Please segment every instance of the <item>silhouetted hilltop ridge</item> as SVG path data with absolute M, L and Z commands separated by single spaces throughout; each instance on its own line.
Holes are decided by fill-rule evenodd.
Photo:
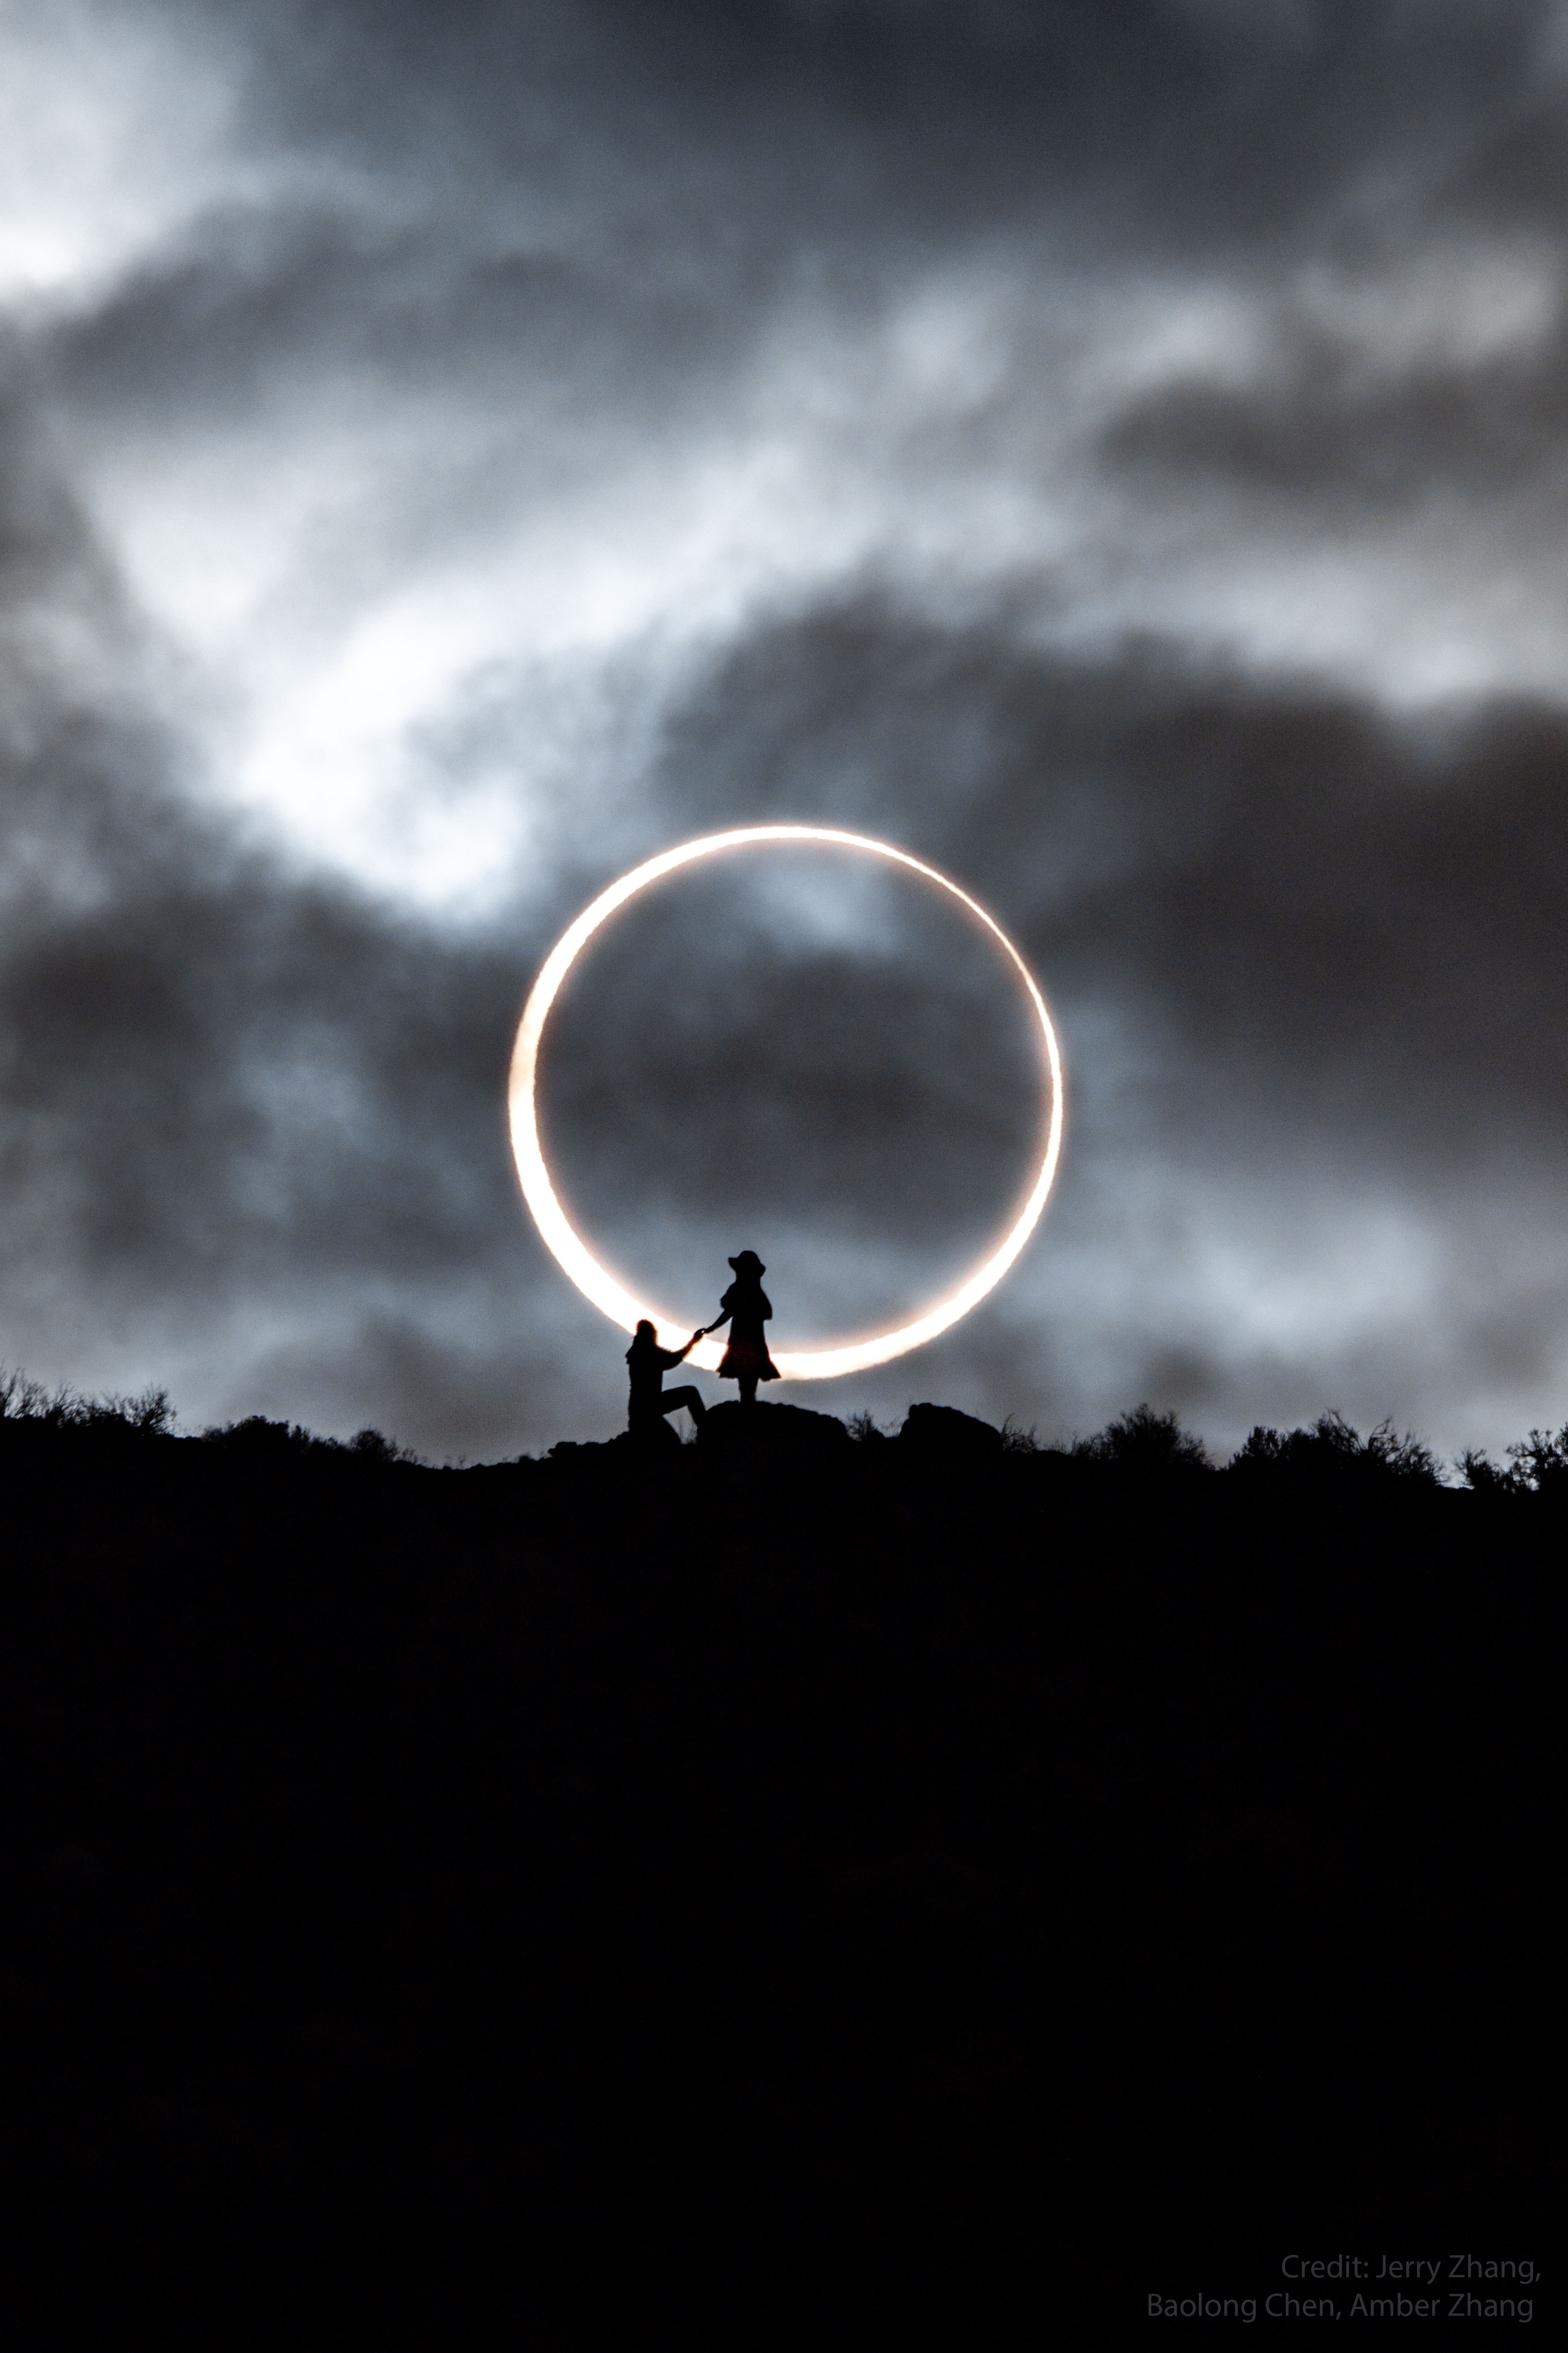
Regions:
M 561 1440 L 544 1456 L 458 1469 L 500 1469 L 578 1457 L 621 1463 L 679 1454 L 718 1463 L 748 1446 L 783 1458 L 805 1453 L 848 1470 L 852 1458 L 868 1462 L 890 1442 L 899 1461 L 980 1469 L 1008 1458 L 1059 1466 L 1068 1462 L 1131 1474 L 1208 1472 L 1249 1482 L 1283 1477 L 1294 1483 L 1399 1482 L 1408 1489 L 1448 1485 L 1444 1465 L 1419 1436 L 1398 1432 L 1387 1419 L 1364 1436 L 1336 1410 L 1288 1432 L 1258 1424 L 1227 1463 L 1216 1464 L 1201 1438 L 1183 1428 L 1175 1413 L 1140 1403 L 1092 1437 L 1047 1445 L 1010 1420 L 1002 1429 L 957 1409 L 931 1403 L 913 1403 L 897 1430 L 885 1429 L 865 1414 L 847 1420 L 798 1407 L 761 1401 L 750 1409 L 729 1400 L 710 1409 L 701 1432 L 683 1442 L 668 1423 L 589 1441 Z M 174 1408 L 164 1389 L 90 1398 L 68 1389 L 51 1392 L 22 1373 L 0 1368 L 0 1442 L 17 1443 L 23 1432 L 114 1443 L 155 1440 L 208 1447 L 237 1461 L 348 1461 L 358 1466 L 434 1469 L 413 1451 L 371 1427 L 344 1440 L 258 1415 L 176 1437 Z M 1465 1450 L 1451 1467 L 1459 1486 L 1489 1499 L 1568 1500 L 1568 1423 L 1556 1432 L 1536 1429 L 1509 1446 L 1501 1466 L 1479 1449 Z
M 0 1583 L 0 1723 L 5 1724 L 0 1978 L 13 2010 L 5 2106 L 23 2189 L 12 2283 L 69 2226 L 43 2278 L 58 2341 L 110 2341 L 126 2315 L 237 2311 L 283 2342 L 328 2263 L 358 2300 L 333 2341 L 358 2342 L 367 2297 L 421 2342 L 487 2342 L 499 2312 L 567 2343 L 617 2301 L 643 2324 L 709 2299 L 750 2313 L 760 2279 L 832 2337 L 853 2301 L 962 2344 L 1037 2342 L 1047 2323 L 1085 2345 L 1121 2341 L 1105 2318 L 1169 2276 L 1258 2282 L 1284 2243 L 1521 2242 L 1540 2172 L 1535 2068 L 1520 2052 L 1538 2005 L 1554 1598 L 1562 1569 L 1564 1439 L 1542 1433 L 1454 1488 L 1416 1442 L 1339 1421 L 1256 1437 L 1221 1469 L 1173 1418 L 1145 1407 L 1062 1449 L 923 1403 L 892 1433 L 780 1405 L 715 1409 L 698 1444 L 608 1442 L 463 1470 L 422 1466 L 374 1430 L 343 1443 L 257 1417 L 195 1439 L 173 1435 L 166 1398 L 88 1402 L 1 1388 L 0 1466 L 16 1529 Z

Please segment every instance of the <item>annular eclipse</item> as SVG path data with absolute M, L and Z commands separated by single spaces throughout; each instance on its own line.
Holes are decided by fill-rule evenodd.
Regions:
M 790 844 L 822 846 L 901 867 L 955 901 L 992 940 L 1027 1002 L 1037 1029 L 1042 1091 L 1039 1158 L 1023 1202 L 1001 1239 L 955 1288 L 899 1327 L 810 1349 L 772 1351 L 782 1377 L 796 1380 L 835 1377 L 883 1364 L 928 1343 L 960 1322 L 997 1285 L 1019 1256 L 1045 1208 L 1058 1169 L 1063 1132 L 1064 1093 L 1060 1050 L 1043 996 L 1019 951 L 984 906 L 940 871 L 889 843 L 843 830 L 810 825 L 777 824 L 745 828 L 698 838 L 660 852 L 611 884 L 577 916 L 551 950 L 526 1000 L 515 1041 L 508 1089 L 511 1141 L 522 1193 L 542 1239 L 565 1273 L 604 1314 L 628 1334 L 646 1316 L 665 1335 L 690 1330 L 694 1323 L 629 1292 L 597 1260 L 575 1229 L 556 1193 L 541 1145 L 536 1096 L 541 1054 L 552 1007 L 574 964 L 596 933 L 637 895 L 704 858 Z M 704 1340 L 688 1361 L 710 1372 L 719 1366 L 722 1344 Z

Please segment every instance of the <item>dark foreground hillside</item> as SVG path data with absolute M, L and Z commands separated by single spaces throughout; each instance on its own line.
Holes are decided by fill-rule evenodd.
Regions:
M 643 2342 L 702 2312 L 736 2341 L 963 2344 L 1142 2342 L 1150 2293 L 1267 2295 L 1288 2253 L 1540 2258 L 1532 2116 L 1541 2068 L 1547 1614 L 1565 1522 L 1548 1499 L 1447 1491 L 1385 1469 L 1264 1461 L 1226 1473 L 1012 1451 L 955 1422 L 859 1443 L 777 1408 L 713 1418 L 700 1447 L 564 1449 L 544 1462 L 437 1472 L 251 1427 L 205 1441 L 97 1424 L 0 1423 L 11 1536 L 4 1568 L 5 2128 L 14 2179 L 11 2342 L 119 2344 L 146 2320 L 219 2344 Z

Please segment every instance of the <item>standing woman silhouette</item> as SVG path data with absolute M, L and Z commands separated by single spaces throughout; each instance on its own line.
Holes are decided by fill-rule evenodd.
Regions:
M 718 1371 L 720 1377 L 737 1379 L 742 1406 L 754 1405 L 758 1380 L 773 1380 L 781 1377 L 769 1355 L 763 1327 L 772 1315 L 771 1304 L 760 1283 L 765 1269 L 754 1251 L 747 1250 L 728 1261 L 737 1278 L 721 1297 L 721 1314 L 705 1331 L 711 1333 L 727 1322 L 731 1324 L 730 1338 Z

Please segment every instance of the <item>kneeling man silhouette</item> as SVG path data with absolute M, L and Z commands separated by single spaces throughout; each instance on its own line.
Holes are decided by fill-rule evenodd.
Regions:
M 664 1372 L 680 1364 L 703 1334 L 696 1331 L 679 1352 L 661 1348 L 653 1322 L 645 1319 L 637 1323 L 634 1340 L 626 1354 L 630 1385 L 628 1427 L 635 1435 L 658 1428 L 664 1417 L 682 1409 L 689 1410 L 695 1424 L 701 1424 L 706 1409 L 700 1392 L 690 1384 L 667 1393 L 663 1388 Z

